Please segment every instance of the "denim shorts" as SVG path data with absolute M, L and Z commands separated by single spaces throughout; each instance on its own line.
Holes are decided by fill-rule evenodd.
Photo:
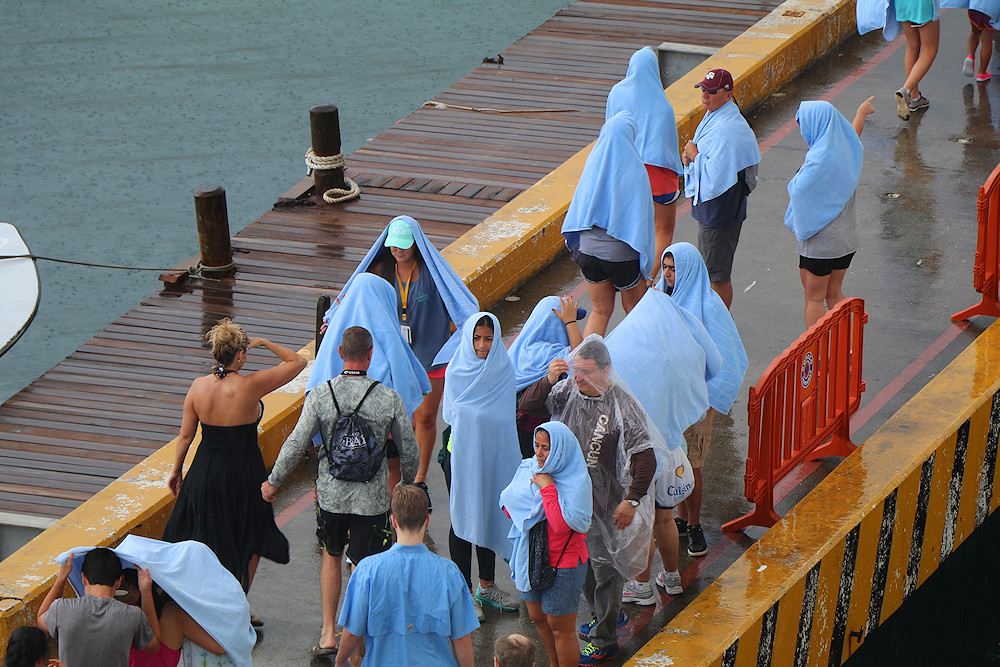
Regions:
M 576 567 L 568 568 L 558 568 L 554 583 L 549 588 L 540 590 L 532 590 L 520 593 L 522 599 L 528 602 L 541 602 L 542 612 L 547 615 L 558 616 L 578 613 L 581 594 L 587 570 L 587 561 L 581 561 Z

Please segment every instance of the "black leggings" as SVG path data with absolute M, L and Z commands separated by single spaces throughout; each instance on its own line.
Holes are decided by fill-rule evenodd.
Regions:
M 470 589 L 472 588 L 472 543 L 464 540 L 456 535 L 453 529 L 449 529 L 449 548 L 451 560 L 458 566 Z M 495 581 L 495 565 L 496 557 L 495 553 L 484 547 L 476 546 L 476 552 L 479 570 L 479 578 L 485 581 Z M 451 480 L 450 452 L 446 450 L 445 455 L 441 463 L 449 493 Z

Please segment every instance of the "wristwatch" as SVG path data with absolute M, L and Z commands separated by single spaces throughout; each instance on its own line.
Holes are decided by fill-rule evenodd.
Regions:
M 629 504 L 634 508 L 637 508 L 640 504 L 640 502 L 635 500 L 628 499 Z

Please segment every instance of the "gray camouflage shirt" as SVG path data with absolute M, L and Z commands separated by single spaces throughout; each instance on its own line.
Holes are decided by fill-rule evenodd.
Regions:
M 371 516 L 389 511 L 388 467 L 385 459 L 374 477 L 368 482 L 352 482 L 335 479 L 330 473 L 325 451 L 321 447 L 318 457 L 317 495 L 320 507 L 327 512 Z M 418 463 L 418 449 L 408 414 L 401 396 L 389 387 L 378 385 L 365 400 L 357 414 L 367 422 L 380 442 L 385 442 L 390 433 L 399 452 L 402 478 L 406 483 L 413 482 Z M 313 436 L 319 432 L 326 443 L 338 416 L 328 384 L 315 386 L 306 397 L 301 416 L 292 432 L 283 444 L 268 480 L 274 486 L 280 486 L 312 443 Z M 346 413 L 353 412 L 373 381 L 367 376 L 340 375 L 332 380 L 338 403 Z

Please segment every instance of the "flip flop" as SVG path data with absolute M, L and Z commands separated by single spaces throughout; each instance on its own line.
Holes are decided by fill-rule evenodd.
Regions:
M 322 657 L 326 656 L 335 655 L 338 649 L 335 647 L 328 648 L 317 645 L 311 648 L 312 657 Z
M 255 628 L 259 628 L 263 627 L 264 623 L 263 619 L 258 616 L 251 615 L 250 620 L 251 626 Z

